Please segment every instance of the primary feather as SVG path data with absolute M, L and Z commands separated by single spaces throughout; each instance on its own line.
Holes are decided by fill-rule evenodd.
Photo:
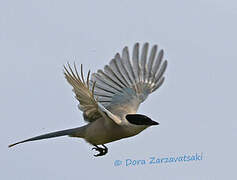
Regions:
M 160 87 L 163 83 L 165 78 L 163 76 L 167 66 L 167 60 L 163 61 L 163 57 L 164 51 L 160 50 L 157 55 L 158 46 L 154 45 L 149 53 L 149 44 L 147 43 L 144 44 L 141 51 L 141 56 L 139 53 L 139 43 L 135 43 L 132 54 L 132 60 L 130 60 L 129 50 L 126 46 L 122 51 L 122 57 L 118 52 L 115 56 L 110 62 L 109 65 L 105 65 L 104 70 L 98 70 L 97 73 L 92 74 L 91 85 L 96 81 L 95 90 L 95 97 L 97 97 L 99 102 L 114 114 L 118 115 L 126 113 L 136 113 L 139 106 L 147 97 L 151 93 Z M 119 109 L 124 112 L 120 113 Z

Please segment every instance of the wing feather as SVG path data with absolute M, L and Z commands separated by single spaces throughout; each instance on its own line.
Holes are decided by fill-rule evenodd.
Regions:
M 136 43 L 133 48 L 132 57 L 130 62 L 129 52 L 127 47 L 124 47 L 122 51 L 122 57 L 117 53 L 110 63 L 104 67 L 104 71 L 100 70 L 96 73 L 92 75 L 91 83 L 96 81 L 95 90 L 95 95 L 98 99 L 98 101 L 114 114 L 120 116 L 121 112 L 125 113 L 135 113 L 140 103 L 144 101 L 150 93 L 154 92 L 157 89 L 162 85 L 165 79 L 164 77 L 164 73 L 167 67 L 167 61 L 162 62 L 164 52 L 161 49 L 157 55 L 157 45 L 154 45 L 151 49 L 150 53 L 148 55 L 149 45 L 150 44 L 146 43 L 142 46 L 141 55 L 139 59 L 139 45 L 140 44 Z
M 108 88 L 110 91 L 114 92 L 112 91 L 121 92 L 122 92 L 122 90 L 112 82 L 107 80 L 108 79 L 105 79 L 103 75 L 102 77 L 100 73 L 93 73 L 92 76 L 92 80 L 98 83 L 96 84 L 98 85 L 102 85 L 100 86 Z
M 142 79 L 140 80 L 145 81 L 147 69 L 147 63 L 146 65 L 147 60 L 147 56 L 149 44 L 147 43 L 146 42 L 143 46 L 142 50 L 141 59 L 141 71 Z
M 156 55 L 157 49 L 157 45 L 154 45 L 151 50 L 151 51 L 148 63 L 148 71 L 146 75 L 146 79 L 145 82 L 148 83 L 152 77 L 153 76 L 152 69 L 154 60 Z
M 161 70 L 157 71 L 155 79 L 155 83 L 157 83 L 163 75 L 166 69 L 168 64 L 166 59 L 162 64 L 160 69 Z
M 155 66 L 154 64 L 152 71 L 153 73 L 157 72 L 159 68 L 163 58 L 164 52 L 163 50 L 160 50 L 158 54 L 157 58 L 155 62 Z
M 134 46 L 133 50 L 133 54 L 132 58 L 133 62 L 133 66 L 135 78 L 135 82 L 138 83 L 140 80 L 140 76 L 139 78 L 140 74 L 139 59 L 139 43 L 136 43 Z
M 122 55 L 122 61 L 126 70 L 127 70 L 129 76 L 131 80 L 132 84 L 137 91 L 138 88 L 137 87 L 135 73 L 134 73 L 132 65 L 130 59 L 129 54 L 128 47 L 124 47 L 126 48 L 123 48 Z
M 68 66 L 68 70 L 65 65 L 64 68 L 64 74 L 66 79 L 73 88 L 73 91 L 75 94 L 76 99 L 79 101 L 79 109 L 83 111 L 83 116 L 86 121 L 91 122 L 96 120 L 102 117 L 104 117 L 104 119 L 108 119 L 105 117 L 109 116 L 111 120 L 113 120 L 115 123 L 120 124 L 121 122 L 120 118 L 110 112 L 95 99 L 95 94 L 94 94 L 96 85 L 95 87 L 96 82 L 94 82 L 90 85 L 89 79 L 90 71 L 88 73 L 86 80 L 86 82 L 84 78 L 82 64 L 81 67 L 81 77 L 79 76 L 75 63 L 74 64 L 74 72 L 72 69 L 69 63 Z M 106 97 L 98 96 L 97 99 L 99 99 L 105 103 L 105 101 L 108 105 L 111 101 L 111 97 Z M 115 94 L 113 89 L 110 94 Z M 105 92 L 103 89 L 103 93 Z
M 120 70 L 120 72 L 126 82 L 127 85 L 129 86 L 133 85 L 132 84 L 131 78 L 130 78 L 128 73 L 124 66 L 124 65 L 121 58 L 119 54 L 117 53 L 115 57 L 116 62 L 119 70 Z
M 88 118 L 91 121 L 98 118 L 102 116 L 100 112 L 98 110 L 98 106 L 93 94 L 92 91 L 89 90 L 89 87 L 87 83 L 85 83 L 83 75 L 81 77 L 83 78 L 81 79 L 76 68 L 75 64 L 74 63 L 75 74 L 74 72 L 69 64 L 68 65 L 68 69 L 64 66 L 65 73 L 64 71 L 64 73 L 65 77 L 69 83 L 70 84 L 72 85 L 74 93 L 75 93 L 76 97 L 76 98 L 80 103 L 79 107 Z M 81 65 L 81 69 L 82 71 L 82 67 Z
M 123 84 L 119 78 L 120 77 L 117 77 L 115 73 L 113 71 L 110 66 L 106 65 L 104 68 L 104 74 L 105 74 L 109 77 L 115 82 L 122 88 L 126 87 L 127 86 Z
M 118 68 L 117 64 L 115 59 L 112 59 L 110 62 L 110 67 L 112 71 L 116 76 L 120 82 L 125 86 L 123 87 L 127 87 L 128 85 L 128 84 L 122 75 L 119 69 Z

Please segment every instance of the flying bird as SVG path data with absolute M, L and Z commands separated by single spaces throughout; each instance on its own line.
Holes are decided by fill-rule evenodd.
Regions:
M 81 66 L 81 70 L 79 75 L 76 65 L 72 66 L 68 64 L 64 68 L 64 74 L 66 79 L 73 89 L 76 98 L 79 102 L 78 108 L 83 112 L 83 117 L 87 124 L 81 127 L 54 132 L 34 137 L 9 145 L 11 147 L 21 143 L 66 135 L 73 137 L 83 138 L 94 147 L 92 149 L 99 152 L 93 156 L 103 156 L 109 151 L 105 144 L 125 138 L 137 135 L 148 127 L 159 124 L 159 123 L 144 115 L 136 113 L 140 104 L 153 92 L 159 88 L 165 80 L 164 73 L 167 67 L 167 60 L 163 60 L 164 52 L 162 49 L 158 51 L 158 45 L 153 45 L 150 51 L 149 49 L 149 43 L 143 43 L 141 50 L 138 42 L 133 46 L 132 56 L 129 55 L 128 47 L 124 47 L 121 54 L 117 53 L 103 70 L 99 70 L 90 76 L 90 70 L 88 73 L 86 79 L 84 78 L 82 64 Z

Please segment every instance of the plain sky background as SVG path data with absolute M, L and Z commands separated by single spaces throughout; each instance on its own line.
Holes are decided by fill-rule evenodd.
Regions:
M 215 0 L 143 1 L 134 0 L 108 1 L 104 0 L 96 1 L 80 1 L 76 0 L 66 1 L 59 0 L 25 1 L 2 1 L 0 7 L 0 119 L 1 123 L 0 132 L 0 179 L 23 180 L 41 180 L 98 179 L 150 179 L 173 180 L 209 180 L 236 179 L 236 172 L 237 148 L 236 144 L 237 132 L 236 97 L 237 87 L 236 83 L 237 73 L 237 3 L 233 0 Z M 80 126 L 85 124 L 82 118 L 82 114 L 77 108 L 77 102 L 63 74 L 63 66 L 67 61 L 85 65 L 85 69 L 95 71 L 107 64 L 116 52 L 121 52 L 122 48 L 127 45 L 131 49 L 135 42 L 157 44 L 165 50 L 165 57 L 168 61 L 168 68 L 165 75 L 167 79 L 160 89 L 151 95 L 139 108 L 139 112 L 147 115 L 161 124 L 157 127 L 151 127 L 137 136 L 108 144 L 109 152 L 105 157 L 94 158 L 91 146 L 80 139 L 65 137 L 23 144 L 10 149 L 6 148 L 8 144 L 34 136 L 53 131 Z M 114 160 L 137 159 L 146 159 L 152 156 L 158 157 L 162 156 L 179 155 L 197 152 L 204 152 L 204 159 L 198 162 L 178 163 L 149 166 L 122 167 L 114 167 Z

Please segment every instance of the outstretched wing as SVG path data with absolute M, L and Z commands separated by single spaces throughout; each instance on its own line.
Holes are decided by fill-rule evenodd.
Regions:
M 84 80 L 82 65 L 81 66 L 81 79 L 80 77 L 77 70 L 77 69 L 74 63 L 74 72 L 72 69 L 70 65 L 68 63 L 68 70 L 64 65 L 65 73 L 64 71 L 65 77 L 69 83 L 73 88 L 73 90 L 76 96 L 75 96 L 78 101 L 79 101 L 79 106 L 78 104 L 79 109 L 83 111 L 83 115 L 85 120 L 89 122 L 95 121 L 96 120 L 102 117 L 106 117 L 106 115 L 108 116 L 114 121 L 118 124 L 120 124 L 120 119 L 114 115 L 106 109 L 95 99 L 94 94 L 94 89 L 96 82 L 94 82 L 91 87 L 89 82 L 90 70 L 88 73 L 86 81 L 85 78 Z
M 94 89 L 95 91 L 94 93 L 99 102 L 107 109 L 114 114 L 120 116 L 125 114 L 123 113 L 136 113 L 137 110 L 141 102 L 145 100 L 149 94 L 153 92 L 160 87 L 163 83 L 165 79 L 163 75 L 166 69 L 167 65 L 167 61 L 162 61 L 164 52 L 161 50 L 157 53 L 158 46 L 154 45 L 151 49 L 149 54 L 148 52 L 149 46 L 148 42 L 144 44 L 141 51 L 141 54 L 139 54 L 139 45 L 137 42 L 134 46 L 132 56 L 131 62 L 129 52 L 127 47 L 124 48 L 121 56 L 118 52 L 110 62 L 109 65 L 105 65 L 104 70 L 98 70 L 97 73 L 92 74 L 92 79 L 90 83 L 92 84 L 96 82 Z

